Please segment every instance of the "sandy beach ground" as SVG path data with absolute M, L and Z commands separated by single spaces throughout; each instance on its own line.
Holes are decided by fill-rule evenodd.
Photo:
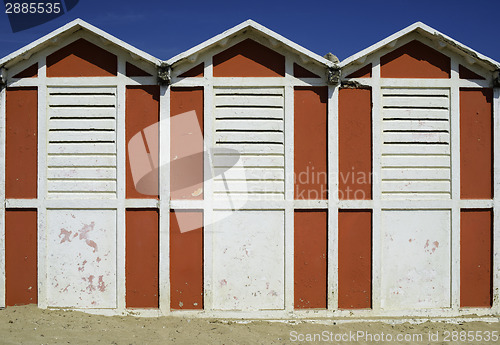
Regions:
M 0 311 L 0 344 L 134 344 L 184 344 L 188 345 L 203 344 L 382 344 L 500 344 L 500 323 L 475 321 L 451 323 L 438 322 L 406 323 L 389 324 L 382 322 L 343 322 L 339 320 L 317 320 L 313 322 L 294 321 L 288 322 L 219 320 L 209 319 L 192 319 L 172 317 L 146 318 L 139 318 L 131 316 L 115 316 L 111 317 L 94 315 L 74 311 L 52 310 L 43 310 L 33 306 L 9 307 Z

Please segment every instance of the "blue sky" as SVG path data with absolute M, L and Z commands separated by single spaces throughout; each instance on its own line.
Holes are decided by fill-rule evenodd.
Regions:
M 405 0 L 310 1 L 280 0 L 225 1 L 167 0 L 124 1 L 108 0 L 80 0 L 79 4 L 70 12 L 48 23 L 17 33 L 12 33 L 3 6 L 0 15 L 0 58 L 76 18 L 80 18 L 150 54 L 161 59 L 167 59 L 247 19 L 252 19 L 320 55 L 332 52 L 342 60 L 399 30 L 417 21 L 421 21 L 484 54 L 500 62 L 500 28 L 498 24 L 498 1 L 477 0 L 473 1 Z

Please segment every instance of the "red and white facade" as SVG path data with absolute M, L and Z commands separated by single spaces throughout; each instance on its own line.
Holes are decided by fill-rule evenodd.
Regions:
M 498 315 L 499 274 L 498 165 L 498 63 L 419 22 L 339 63 L 313 53 L 250 20 L 241 24 L 169 60 L 162 61 L 136 49 L 79 19 L 0 60 L 4 85 L 0 94 L 0 179 L 1 187 L 0 235 L 0 306 L 36 303 L 42 308 L 68 308 L 103 314 L 184 315 L 207 317 L 278 318 L 402 316 L 449 317 L 468 315 Z M 144 153 L 159 152 L 156 162 L 175 162 L 179 129 L 172 117 L 194 110 L 206 147 L 237 150 L 241 166 L 228 170 L 224 153 L 215 154 L 207 165 L 202 155 L 190 161 L 190 168 L 202 183 L 181 187 L 175 177 L 183 174 L 175 165 L 159 165 L 159 195 L 143 195 L 135 189 L 127 146 L 132 136 L 160 121 L 157 142 L 144 135 Z M 177 220 L 181 215 L 204 225 L 196 230 L 183 232 Z M 238 208 L 227 204 L 227 197 L 238 202 Z

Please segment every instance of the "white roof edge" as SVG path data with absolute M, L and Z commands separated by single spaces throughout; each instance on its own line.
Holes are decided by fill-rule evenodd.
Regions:
M 372 45 L 365 49 L 341 61 L 339 65 L 341 68 L 346 66 L 363 57 L 373 53 L 388 44 L 418 29 L 419 29 L 434 37 L 443 39 L 449 43 L 456 46 L 461 50 L 478 60 L 488 63 L 496 68 L 500 68 L 500 63 L 476 51 L 444 34 L 421 22 L 417 22 Z
M 4 65 L 18 57 L 31 51 L 42 45 L 46 42 L 57 37 L 74 28 L 79 27 L 87 30 L 101 37 L 139 57 L 156 65 L 161 65 L 161 60 L 156 58 L 149 54 L 144 52 L 100 29 L 90 24 L 79 18 L 68 23 L 44 36 L 6 56 L 0 60 L 0 67 Z
M 276 40 L 282 44 L 294 50 L 299 53 L 303 54 L 321 64 L 331 67 L 335 66 L 334 63 L 317 54 L 312 52 L 305 48 L 282 36 L 258 23 L 250 19 L 249 19 L 193 47 L 188 50 L 177 55 L 166 61 L 167 64 L 172 65 L 188 57 L 214 45 L 218 42 L 248 28 L 252 28 Z

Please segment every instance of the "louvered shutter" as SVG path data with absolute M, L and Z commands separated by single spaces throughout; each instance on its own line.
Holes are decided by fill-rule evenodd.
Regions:
M 107 87 L 68 87 L 66 88 L 48 88 L 48 142 L 47 171 L 48 183 L 47 190 L 49 198 L 64 198 L 68 199 L 83 198 L 116 198 L 116 89 Z
M 450 148 L 450 89 L 382 88 L 383 139 L 381 167 L 382 177 L 382 197 L 387 198 L 407 198 L 414 199 L 429 198 L 450 199 L 451 187 L 450 173 L 451 169 Z
M 256 199 L 284 199 L 284 92 L 282 88 L 215 88 L 215 138 L 216 148 L 237 150 L 240 154 L 240 166 L 236 166 L 228 170 L 226 163 L 231 159 L 222 153 L 215 154 L 213 163 L 215 172 L 214 185 L 214 197 L 224 197 L 228 195 L 236 198 L 241 197 L 249 200 Z

